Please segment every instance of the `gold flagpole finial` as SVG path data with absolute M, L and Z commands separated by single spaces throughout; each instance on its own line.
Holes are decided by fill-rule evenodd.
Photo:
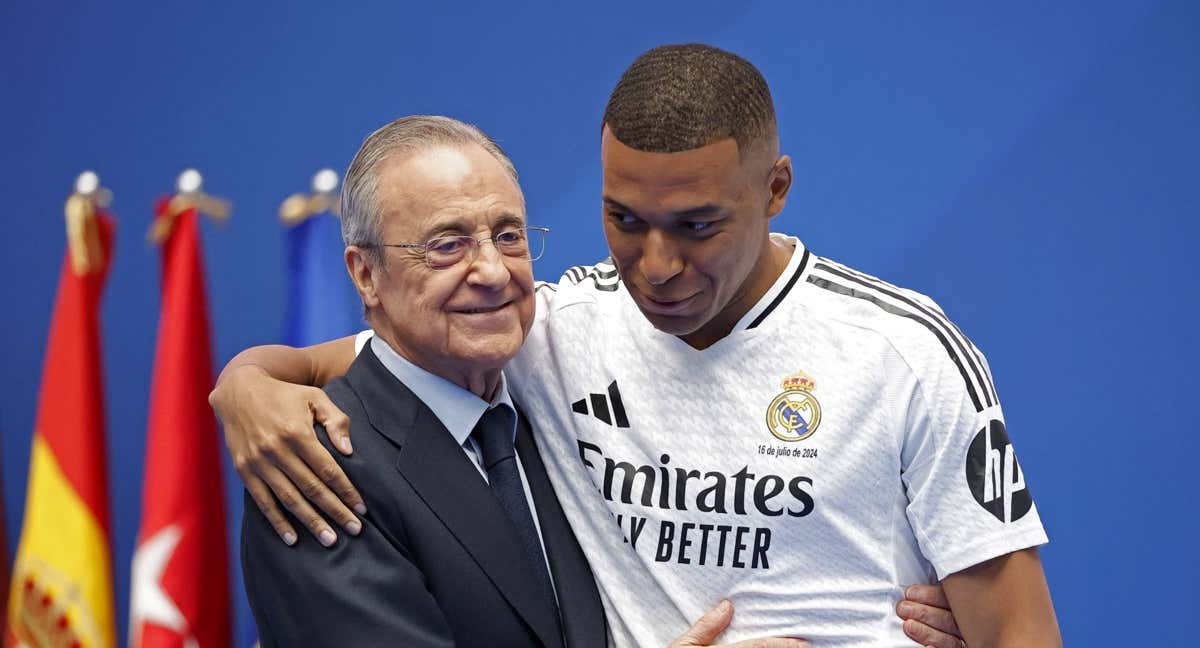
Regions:
M 232 210 L 231 202 L 206 193 L 203 188 L 203 178 L 199 171 L 193 168 L 187 168 L 177 177 L 177 192 L 170 200 L 166 213 L 155 218 L 147 235 L 148 240 L 155 244 L 161 244 L 169 235 L 178 215 L 189 208 L 196 208 L 198 212 L 206 215 L 219 223 L 228 219 Z
M 338 198 L 336 191 L 340 181 L 339 175 L 333 169 L 325 168 L 317 172 L 312 179 L 312 194 L 299 193 L 288 196 L 281 204 L 279 210 L 279 215 L 282 222 L 289 226 L 294 226 L 314 215 L 327 211 L 336 211 Z
M 112 193 L 101 185 L 99 177 L 94 171 L 86 170 L 77 177 L 73 191 L 66 200 L 65 213 L 68 247 L 73 271 L 78 275 L 84 275 L 101 266 L 104 260 L 100 237 L 95 217 L 96 209 L 106 207 L 111 203 Z

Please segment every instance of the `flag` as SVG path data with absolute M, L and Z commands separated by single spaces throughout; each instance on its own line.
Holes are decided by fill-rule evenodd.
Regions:
M 284 330 L 284 343 L 293 346 L 306 346 L 353 334 L 362 329 L 361 304 L 345 266 L 339 219 L 335 214 L 325 211 L 304 219 L 286 230 L 286 240 L 288 271 L 288 297 Z
M 101 295 L 111 261 L 113 223 L 110 216 L 78 193 L 67 201 L 69 244 L 61 272 L 46 350 L 33 438 L 23 523 L 13 570 L 7 610 L 6 646 L 69 646 L 111 648 L 115 643 L 110 544 L 110 533 L 99 311 Z
M 293 346 L 306 346 L 356 333 L 363 325 L 359 314 L 361 303 L 345 268 L 339 218 L 327 208 L 330 202 L 327 195 L 310 196 L 299 194 L 290 198 L 296 211 L 285 218 L 285 246 L 287 269 L 287 299 L 283 329 L 283 343 Z M 243 621 L 239 627 L 237 646 L 247 648 L 257 644 L 257 631 L 245 594 L 242 590 L 237 597 L 238 615 Z M 318 203 L 320 211 L 313 213 L 306 208 Z
M 206 397 L 213 383 L 209 328 L 197 210 L 165 197 L 157 205 L 155 228 L 162 233 L 162 296 L 157 345 L 151 387 L 141 525 L 132 564 L 130 618 L 131 648 L 225 648 L 231 640 L 227 538 L 217 427 Z

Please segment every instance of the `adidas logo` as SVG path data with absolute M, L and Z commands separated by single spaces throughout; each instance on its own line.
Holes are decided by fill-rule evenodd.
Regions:
M 584 415 L 591 415 L 610 426 L 614 424 L 619 428 L 629 428 L 630 424 L 623 405 L 615 379 L 607 388 L 607 394 L 597 393 L 591 393 L 588 397 L 572 403 L 571 408 L 573 412 Z

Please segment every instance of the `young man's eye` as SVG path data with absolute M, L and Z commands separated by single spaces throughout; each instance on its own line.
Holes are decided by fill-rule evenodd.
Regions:
M 688 221 L 681 224 L 683 228 L 690 232 L 701 232 L 709 229 L 716 224 L 716 221 Z
M 640 221 L 634 216 L 623 212 L 613 211 L 609 211 L 609 218 L 618 224 L 627 226 L 635 224 Z

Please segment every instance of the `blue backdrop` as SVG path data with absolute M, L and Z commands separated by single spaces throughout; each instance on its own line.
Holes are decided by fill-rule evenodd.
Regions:
M 623 68 L 641 51 L 661 43 L 699 40 L 737 51 L 761 67 L 774 92 L 784 149 L 796 160 L 796 186 L 776 229 L 800 235 L 813 250 L 935 297 L 989 356 L 1013 436 L 1052 542 L 1042 553 L 1065 638 L 1070 645 L 1192 645 L 1198 598 L 1197 523 L 1187 485 L 1200 445 L 1187 404 L 1197 397 L 1196 288 L 1200 198 L 1200 5 L 1189 2 L 929 3 L 611 2 L 580 6 L 457 3 L 440 8 L 297 0 L 206 6 L 212 3 L 0 3 L 0 196 L 9 229 L 0 259 L 3 299 L 0 417 L 8 546 L 12 551 L 19 531 L 37 386 L 64 237 L 61 203 L 78 171 L 94 167 L 117 196 L 118 247 L 103 310 L 118 621 L 124 643 L 131 554 L 138 522 L 148 391 L 158 307 L 158 252 L 144 243 L 152 202 L 186 165 L 203 170 L 209 190 L 235 202 L 233 220 L 204 231 L 218 367 L 243 347 L 280 339 L 285 296 L 283 240 L 275 209 L 322 165 L 343 169 L 366 133 L 399 114 L 440 112 L 478 123 L 508 150 L 521 172 L 532 222 L 555 229 L 537 274 L 553 280 L 565 267 L 605 257 L 599 214 L 598 125 L 605 99 Z M 227 467 L 225 494 L 233 521 L 240 515 L 240 497 Z

